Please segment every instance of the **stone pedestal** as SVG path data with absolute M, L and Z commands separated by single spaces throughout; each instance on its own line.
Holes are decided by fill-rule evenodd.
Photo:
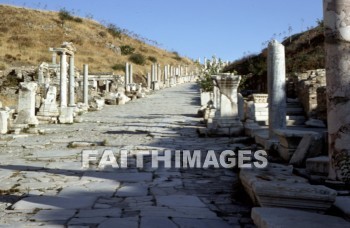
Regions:
M 350 57 L 349 53 L 350 49 L 350 22 L 348 19 L 350 12 L 349 2 L 344 0 L 324 0 L 324 15 L 325 37 L 326 63 L 327 98 L 328 114 L 329 150 L 329 154 L 331 163 L 330 168 L 329 178 L 333 180 L 339 180 L 350 184 L 350 117 L 350 73 L 349 69 Z
M 282 129 L 286 128 L 286 108 L 285 75 L 285 53 L 284 46 L 275 40 L 270 42 L 268 49 L 268 76 L 269 112 L 269 138 L 273 140 L 277 138 L 274 132 L 275 129 Z
M 207 106 L 210 100 L 210 92 L 201 92 L 200 95 L 201 102 L 201 106 Z
M 158 81 L 153 81 L 152 84 L 152 90 L 156 91 L 161 89 L 160 88 Z
M 5 110 L 0 110 L 0 134 L 6 134 L 8 131 L 8 126 L 9 112 Z
M 70 124 L 74 123 L 74 107 L 61 107 L 60 111 L 59 122 L 59 123 L 64 124 Z
M 19 96 L 18 107 L 18 115 L 14 123 L 16 125 L 32 125 L 36 126 L 39 123 L 35 115 L 35 96 L 37 88 L 37 83 L 33 82 L 23 82 L 21 83 L 20 84 Z
M 236 76 L 229 74 L 223 74 L 212 77 L 216 84 L 220 92 L 219 99 L 219 109 L 217 109 L 215 116 L 213 119 L 213 128 L 209 130 L 208 134 L 223 135 L 240 135 L 243 130 L 243 125 L 239 118 L 238 111 L 238 102 L 237 91 L 239 84 L 240 80 L 240 76 Z

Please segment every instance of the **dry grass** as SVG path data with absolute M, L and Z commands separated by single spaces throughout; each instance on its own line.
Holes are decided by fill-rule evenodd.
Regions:
M 0 15 L 2 15 L 0 22 L 0 67 L 3 68 L 12 66 L 27 65 L 37 65 L 43 61 L 51 62 L 51 55 L 48 51 L 48 47 L 58 47 L 62 42 L 67 41 L 74 42 L 77 48 L 76 58 L 76 68 L 82 69 L 83 64 L 89 64 L 89 68 L 91 72 L 111 72 L 116 64 L 125 64 L 129 57 L 118 55 L 112 50 L 105 45 L 110 43 L 116 46 L 129 45 L 135 48 L 135 53 L 141 53 L 146 57 L 151 56 L 155 57 L 161 65 L 168 64 L 176 65 L 183 64 L 192 64 L 191 60 L 183 58 L 182 60 L 174 59 L 174 54 L 153 46 L 145 44 L 126 35 L 122 35 L 121 39 L 115 38 L 107 32 L 107 28 L 92 20 L 84 19 L 82 23 L 78 23 L 73 21 L 61 21 L 57 12 L 33 10 L 3 5 L 0 5 Z M 151 61 L 148 59 L 144 66 L 134 65 L 134 73 L 140 75 L 145 75 L 150 69 Z M 117 74 L 124 74 L 121 70 L 113 72 Z

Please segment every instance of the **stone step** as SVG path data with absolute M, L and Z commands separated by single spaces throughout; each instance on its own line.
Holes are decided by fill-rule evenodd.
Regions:
M 298 102 L 294 102 L 296 103 L 287 103 L 287 108 L 303 108 L 302 104 Z
M 286 116 L 287 126 L 297 126 L 304 125 L 306 121 L 306 118 L 302 115 L 288 115 Z
M 326 227 L 339 228 L 350 227 L 350 223 L 343 219 L 338 217 L 308 212 L 296 210 L 281 208 L 253 208 L 252 211 L 251 216 L 256 226 L 260 228 L 272 228 L 281 227 L 285 228 L 306 227 Z
M 287 115 L 304 115 L 304 111 L 302 107 L 296 107 L 298 108 L 291 107 L 293 108 L 287 107 L 286 111 Z

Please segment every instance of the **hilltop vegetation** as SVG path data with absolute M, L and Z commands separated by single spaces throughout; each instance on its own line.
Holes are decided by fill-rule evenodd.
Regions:
M 193 62 L 188 59 L 180 57 L 177 52 L 169 52 L 154 46 L 147 44 L 140 39 L 135 39 L 113 24 L 109 24 L 105 26 L 93 20 L 74 16 L 70 12 L 63 9 L 59 12 L 54 12 L 28 9 L 4 5 L 0 5 L 0 13 L 3 17 L 0 21 L 0 70 L 4 70 L 13 66 L 25 66 L 32 65 L 36 66 L 43 62 L 51 62 L 51 53 L 48 52 L 49 47 L 59 47 L 64 41 L 73 42 L 77 48 L 76 59 L 76 67 L 82 69 L 82 64 L 89 64 L 89 68 L 91 72 L 113 72 L 119 74 L 123 73 L 125 62 L 134 62 L 134 73 L 138 75 L 145 75 L 146 71 L 150 71 L 149 65 L 155 62 L 162 64 L 190 64 Z
M 305 32 L 293 35 L 287 38 L 282 42 L 285 46 L 286 58 L 286 69 L 287 73 L 300 72 L 307 70 L 317 69 L 326 67 L 324 60 L 325 56 L 324 45 L 324 40 L 323 25 L 321 20 L 316 27 Z M 230 72 L 236 71 L 235 72 L 241 75 L 249 75 L 259 81 L 266 81 L 267 73 L 267 49 L 265 48 L 261 53 L 247 56 L 234 62 L 225 68 L 225 71 Z M 249 89 L 255 89 L 254 87 Z

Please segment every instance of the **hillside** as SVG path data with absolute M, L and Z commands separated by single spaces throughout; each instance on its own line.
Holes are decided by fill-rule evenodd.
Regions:
M 131 54 L 123 55 L 118 51 L 118 47 L 124 47 L 124 52 L 134 48 L 134 54 L 142 54 L 146 61 L 143 65 L 138 65 L 134 64 L 134 73 L 138 75 L 145 75 L 146 70 L 150 72 L 150 64 L 156 61 L 161 64 L 191 64 L 192 62 L 188 59 L 182 58 L 175 52 L 171 53 L 161 49 L 144 43 L 127 35 L 115 25 L 104 26 L 95 21 L 88 19 L 73 17 L 67 12 L 54 12 L 28 9 L 4 5 L 0 5 L 0 13 L 3 17 L 0 21 L 0 71 L 15 66 L 38 66 L 42 61 L 51 62 L 51 53 L 48 51 L 49 47 L 58 47 L 65 41 L 73 42 L 77 48 L 76 59 L 76 67 L 81 70 L 83 64 L 89 64 L 90 72 L 113 72 L 116 74 L 122 74 L 124 69 L 125 62 L 129 61 Z
M 286 58 L 286 69 L 287 73 L 300 72 L 307 70 L 317 69 L 325 67 L 324 57 L 325 53 L 324 48 L 324 41 L 323 26 L 321 21 L 318 26 L 305 32 L 293 35 L 282 42 L 285 46 Z M 236 71 L 239 75 L 250 75 L 250 78 L 254 78 L 255 83 L 245 86 L 246 89 L 256 90 L 259 83 L 266 82 L 267 72 L 267 67 L 266 63 L 267 57 L 267 49 L 263 49 L 261 53 L 255 55 L 251 55 L 235 61 L 224 69 L 228 72 Z M 260 92 L 265 92 L 266 88 L 265 88 Z

